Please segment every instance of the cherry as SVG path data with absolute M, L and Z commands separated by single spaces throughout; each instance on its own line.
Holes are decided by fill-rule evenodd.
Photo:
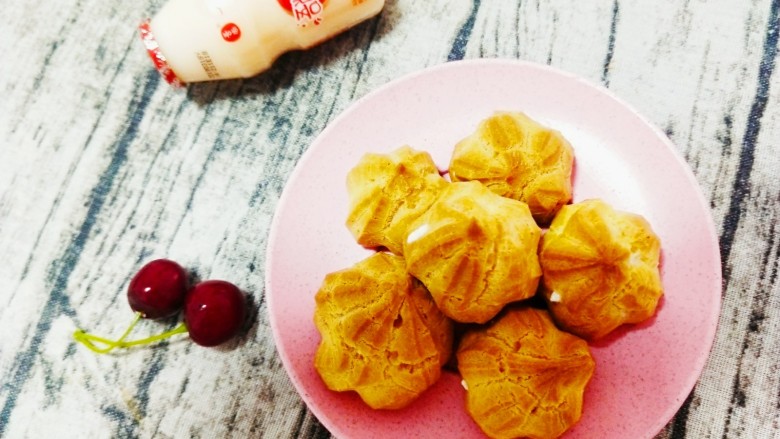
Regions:
M 182 308 L 187 290 L 187 276 L 185 270 L 174 261 L 166 259 L 158 259 L 145 264 L 133 277 L 128 287 L 127 295 L 130 306 L 135 312 L 141 313 L 143 318 L 154 319 L 160 319 L 174 315 Z
M 193 341 L 202 346 L 216 346 L 236 336 L 242 327 L 246 314 L 246 299 L 243 293 L 233 284 L 222 280 L 209 280 L 195 285 L 186 295 L 184 307 L 184 322 Z
M 128 301 L 135 314 L 135 318 L 119 339 L 112 340 L 90 334 L 78 329 L 73 334 L 74 339 L 96 353 L 107 353 L 118 347 L 126 348 L 132 346 L 143 345 L 168 338 L 176 334 L 189 332 L 192 340 L 201 346 L 216 346 L 236 336 L 242 327 L 247 311 L 246 297 L 234 284 L 225 281 L 213 280 L 198 283 L 187 292 L 187 276 L 183 268 L 175 262 L 167 259 L 158 259 L 145 264 L 133 277 L 128 287 Z M 141 318 L 156 319 L 171 316 L 184 307 L 184 322 L 172 329 L 163 333 L 138 340 L 124 341 Z

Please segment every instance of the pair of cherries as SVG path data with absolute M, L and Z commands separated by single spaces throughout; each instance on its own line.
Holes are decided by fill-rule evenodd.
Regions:
M 127 294 L 129 304 L 136 317 L 118 340 L 111 340 L 86 333 L 79 329 L 74 334 L 74 339 L 97 353 L 106 353 L 118 347 L 128 347 L 147 344 L 167 338 L 177 334 L 188 332 L 190 337 L 196 344 L 209 347 L 221 344 L 235 337 L 240 331 L 247 313 L 246 297 L 236 286 L 229 282 L 221 280 L 211 280 L 200 282 L 189 288 L 187 273 L 178 263 L 167 259 L 157 259 L 146 264 L 136 273 L 129 284 Z M 156 320 L 172 316 L 183 311 L 183 322 L 172 330 L 153 336 L 138 340 L 124 341 L 140 318 Z M 105 346 L 99 348 L 96 343 Z

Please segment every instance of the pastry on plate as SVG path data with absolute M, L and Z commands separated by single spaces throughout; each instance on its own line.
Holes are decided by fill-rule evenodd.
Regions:
M 347 175 L 347 188 L 349 199 L 349 212 L 346 225 L 360 245 L 370 248 L 384 247 L 396 254 L 402 254 L 402 242 L 406 235 L 408 225 L 428 208 L 448 182 L 442 178 L 430 155 L 426 152 L 417 151 L 408 146 L 403 146 L 387 154 L 367 153 Z
M 497 194 L 527 203 L 536 221 L 546 225 L 558 210 L 572 199 L 571 179 L 573 163 L 573 150 L 569 143 L 558 131 L 545 127 L 520 112 L 497 112 L 481 122 L 475 132 L 462 140 L 456 145 L 450 162 L 449 173 L 452 181 L 480 181 Z
M 488 326 L 466 332 L 456 352 L 459 370 L 466 390 L 466 410 L 479 427 L 491 438 L 554 438 L 561 435 L 579 420 L 582 412 L 584 390 L 594 371 L 595 365 L 586 341 L 558 329 L 546 311 L 529 307 L 510 307 Z
M 439 379 L 442 368 L 451 355 L 453 339 L 453 323 L 438 310 L 424 286 L 406 273 L 404 260 L 399 256 L 379 252 L 361 261 L 350 268 L 328 274 L 315 297 L 316 304 L 314 320 L 321 337 L 314 361 L 315 368 L 328 388 L 335 391 L 355 391 L 373 409 L 397 409 L 408 405 Z
M 525 203 L 497 195 L 478 182 L 450 183 L 428 210 L 413 223 L 404 244 L 404 254 L 408 271 L 425 285 L 444 314 L 455 320 L 465 323 L 484 323 L 496 315 L 508 303 L 525 299 L 535 295 L 541 273 L 537 253 L 541 232 Z
M 615 210 L 604 201 L 593 199 L 562 207 L 542 240 L 540 259 L 543 271 L 543 293 L 555 320 L 566 330 L 590 340 L 601 338 L 622 324 L 642 322 L 653 315 L 663 291 L 659 270 L 660 241 L 647 221 L 640 215 Z

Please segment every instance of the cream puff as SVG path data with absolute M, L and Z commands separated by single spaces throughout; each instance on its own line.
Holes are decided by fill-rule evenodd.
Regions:
M 399 256 L 379 252 L 347 269 L 328 274 L 315 297 L 316 304 L 314 322 L 322 338 L 314 358 L 314 366 L 327 387 L 335 391 L 355 391 L 372 409 L 397 409 L 407 406 L 439 379 L 443 365 L 448 361 L 452 351 L 453 335 L 453 323 L 438 310 L 425 287 L 406 272 L 404 260 Z
M 369 153 L 364 155 L 356 166 L 349 171 L 347 178 L 347 188 L 349 200 L 349 211 L 346 225 L 360 245 L 370 248 L 383 247 L 400 256 L 409 224 L 429 207 L 448 183 L 440 174 L 430 155 L 426 152 L 417 151 L 408 146 L 404 146 L 388 154 Z
M 532 438 L 537 439 L 556 438 L 565 432 L 581 418 L 584 391 L 594 372 L 595 363 L 584 340 L 558 329 L 546 311 L 528 307 L 508 308 L 490 325 L 466 332 L 457 349 L 457 362 L 466 390 L 466 410 L 479 427 L 491 438 Z
M 557 131 L 544 126 L 520 112 L 498 112 L 478 124 L 476 131 L 456 144 L 449 168 L 449 174 L 452 181 L 480 181 L 497 194 L 527 203 L 536 221 L 541 224 L 548 224 L 558 210 L 572 199 L 572 187 L 573 149 L 567 140 Z
M 457 321 L 467 323 L 484 323 L 491 319 L 508 303 L 525 299 L 535 295 L 541 273 L 537 252 L 541 232 L 525 203 L 497 195 L 478 182 L 450 183 L 428 210 L 413 223 L 404 243 L 404 254 L 408 271 L 425 285 L 444 314 Z
M 647 221 L 640 215 L 616 210 L 601 200 L 593 199 L 563 207 L 542 239 L 540 258 L 543 274 L 544 296 L 556 321 L 566 330 L 590 340 L 601 338 L 623 324 L 641 322 L 653 316 L 663 291 L 659 269 L 660 241 Z

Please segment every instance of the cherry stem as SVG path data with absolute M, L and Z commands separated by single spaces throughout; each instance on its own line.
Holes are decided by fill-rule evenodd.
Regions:
M 83 330 L 79 329 L 74 332 L 73 336 L 75 340 L 81 343 L 94 352 L 100 354 L 104 354 L 109 352 L 118 346 L 126 338 L 142 316 L 140 312 L 136 312 L 133 320 L 129 326 L 117 341 L 113 341 L 86 333 Z M 99 348 L 92 342 L 95 341 L 108 345 L 104 348 Z
M 104 354 L 109 352 L 116 348 L 125 348 L 133 346 L 147 344 L 168 338 L 176 334 L 188 332 L 185 324 L 181 323 L 173 329 L 160 334 L 133 341 L 124 341 L 134 327 L 142 317 L 142 313 L 136 312 L 133 320 L 129 326 L 117 341 L 111 340 L 91 334 L 87 333 L 80 329 L 76 330 L 73 335 L 74 339 L 96 353 L 100 354 Z M 95 342 L 107 345 L 103 349 L 95 345 Z
M 145 338 L 143 339 L 119 343 L 123 347 L 127 347 L 152 343 L 156 341 L 162 340 L 170 337 L 177 334 L 189 332 L 187 327 L 182 321 L 179 325 L 172 329 L 163 333 Z

